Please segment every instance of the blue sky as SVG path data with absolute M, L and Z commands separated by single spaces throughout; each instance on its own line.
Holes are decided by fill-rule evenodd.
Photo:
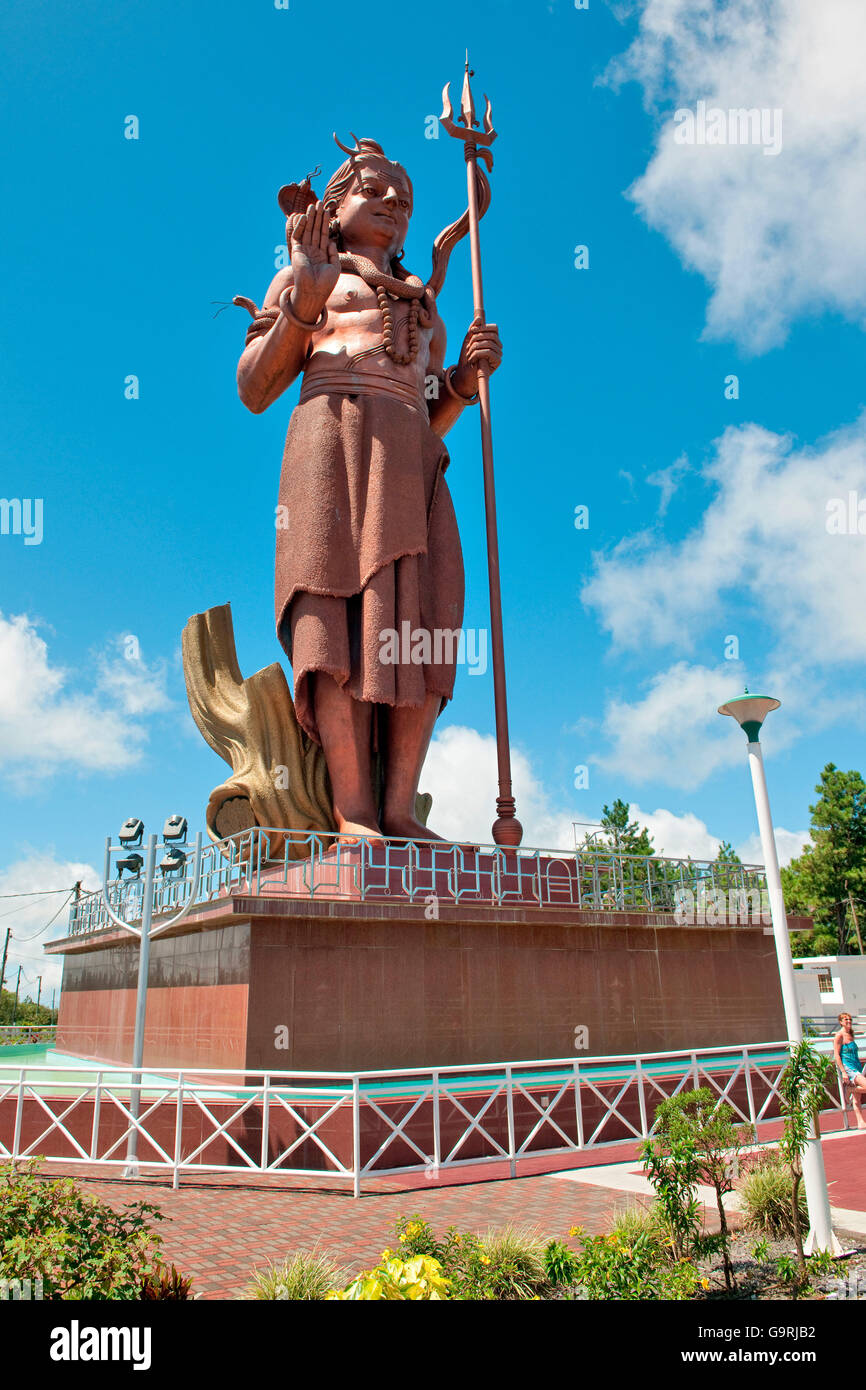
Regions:
M 567 844 L 570 820 L 593 821 L 616 795 L 634 804 L 668 853 L 712 854 L 722 836 L 756 857 L 754 811 L 741 737 L 714 709 L 746 683 L 783 699 L 764 736 L 771 796 L 783 857 L 799 843 L 822 765 L 862 768 L 865 538 L 827 532 L 827 502 L 866 490 L 865 100 L 855 58 L 862 51 L 863 9 L 847 0 L 809 4 L 657 0 L 615 12 L 603 2 L 406 4 L 392 32 L 393 6 L 219 1 L 84 4 L 12 9 L 2 17 L 4 166 L 3 497 L 43 500 L 42 544 L 0 535 L 0 894 L 94 879 L 105 835 L 133 812 L 155 829 L 177 808 L 197 826 L 224 766 L 200 739 L 186 707 L 178 647 L 188 615 L 230 599 L 244 673 L 281 658 L 272 623 L 274 512 L 283 438 L 297 387 L 256 418 L 237 401 L 234 376 L 246 315 L 214 308 L 239 293 L 262 299 L 284 231 L 275 191 L 321 163 L 320 189 L 340 160 L 330 133 L 372 135 L 411 172 L 416 198 L 405 264 L 426 275 L 433 236 L 465 206 L 465 167 L 454 141 L 426 138 L 446 79 L 458 90 L 466 44 L 497 127 L 492 207 L 482 226 L 486 300 L 506 346 L 492 401 L 511 722 L 520 810 L 532 843 Z M 494 805 L 492 680 L 461 672 L 421 784 L 434 792 L 436 829 L 487 838 Z M 467 572 L 466 627 L 486 627 L 487 599 L 478 420 L 469 410 L 447 439 Z M 672 115 L 699 102 L 782 111 L 782 147 L 678 145 Z M 472 312 L 467 242 L 456 249 L 441 303 L 453 361 Z M 2 920 L 23 937 L 47 921 L 49 898 Z M 11 951 L 33 977 L 40 937 Z M 589 507 L 589 529 L 574 528 L 576 505 Z M 139 139 L 124 139 L 126 116 L 139 117 Z M 575 269 L 575 246 L 589 247 L 589 269 Z M 575 766 L 589 767 L 589 787 L 574 789 Z M 128 375 L 139 377 L 139 399 L 123 395 Z M 739 378 L 739 399 L 724 396 L 729 375 Z M 724 658 L 730 636 L 741 659 Z

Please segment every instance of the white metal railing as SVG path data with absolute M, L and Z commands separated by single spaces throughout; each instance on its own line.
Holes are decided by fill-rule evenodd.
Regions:
M 686 896 L 698 910 L 696 922 L 719 922 L 719 917 L 703 913 L 701 905 L 721 894 L 739 923 L 759 916 L 767 903 L 764 867 L 627 855 L 610 850 L 550 850 L 416 840 L 396 841 L 264 828 L 245 831 L 205 847 L 197 889 L 190 876 L 165 875 L 155 886 L 154 921 L 186 903 L 192 893 L 201 904 L 238 894 L 359 901 L 390 899 L 427 902 L 431 895 L 442 901 L 508 906 L 574 907 L 618 911 L 678 912 Z M 69 935 L 94 932 L 112 926 L 100 892 L 85 895 L 70 906 Z M 142 879 L 113 880 L 108 886 L 108 903 L 125 921 L 132 923 L 141 919 L 143 883 Z
M 0 1046 L 19 1043 L 52 1043 L 56 1040 L 57 1024 L 35 1025 L 24 1023 L 0 1025 Z
M 801 1020 L 804 1030 L 809 1030 L 815 1035 L 823 1037 L 831 1035 L 838 1031 L 840 1026 L 835 1015 L 807 1015 L 801 1014 Z M 866 1030 L 866 1015 L 854 1016 L 853 1020 L 855 1036 L 863 1034 Z
M 779 1082 L 787 1060 L 786 1042 L 637 1055 L 347 1073 L 271 1072 L 250 1079 L 249 1072 L 162 1070 L 157 1074 L 101 1065 L 64 1070 L 0 1063 L 0 1162 L 41 1156 L 52 1164 L 95 1164 L 108 1170 L 125 1165 L 128 1136 L 136 1129 L 140 1166 L 170 1173 L 176 1187 L 182 1173 L 210 1171 L 308 1177 L 327 1174 L 350 1180 L 357 1197 L 366 1178 L 421 1171 L 433 1178 L 443 1171 L 498 1161 L 507 1162 L 513 1177 L 521 1160 L 645 1140 L 652 1133 L 657 1104 L 684 1089 L 708 1085 L 758 1137 L 760 1124 L 778 1115 Z M 841 1109 L 848 1127 L 844 1090 L 837 1077 L 837 1088 L 826 1088 L 828 1110 Z

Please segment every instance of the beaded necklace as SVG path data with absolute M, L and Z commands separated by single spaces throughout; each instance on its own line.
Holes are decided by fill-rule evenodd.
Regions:
M 363 358 L 384 352 L 398 365 L 410 365 L 417 356 L 419 345 L 418 325 L 428 326 L 433 317 L 425 302 L 428 298 L 428 290 L 416 275 L 403 279 L 381 272 L 367 258 L 343 252 L 340 256 L 341 271 L 358 275 L 369 287 L 374 289 L 383 321 L 383 341 L 355 355 L 351 360 L 350 366 Z M 395 325 L 392 301 L 409 300 L 409 310 L 407 320 L 407 350 L 401 353 L 395 345 Z

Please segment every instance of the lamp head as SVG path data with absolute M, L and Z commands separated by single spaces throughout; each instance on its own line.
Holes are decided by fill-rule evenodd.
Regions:
M 185 842 L 188 831 L 188 824 L 187 819 L 178 813 L 174 813 L 166 819 L 163 829 L 163 839 L 165 843 L 180 843 Z
M 735 698 L 720 706 L 718 712 L 723 715 L 729 715 L 737 720 L 750 742 L 758 742 L 760 729 L 767 715 L 772 711 L 780 707 L 780 700 L 765 695 L 751 694 L 746 687 L 744 695 Z
M 165 875 L 180 873 L 184 870 L 187 856 L 177 845 L 166 846 L 166 852 L 160 862 L 160 870 Z
M 124 858 L 118 859 L 117 864 L 120 879 L 122 879 L 124 871 L 128 871 L 130 876 L 138 878 L 140 874 L 143 863 L 143 857 L 137 853 L 133 853 Z
M 140 818 L 130 817 L 121 826 L 118 837 L 121 845 L 128 848 L 141 844 L 144 830 L 144 823 Z

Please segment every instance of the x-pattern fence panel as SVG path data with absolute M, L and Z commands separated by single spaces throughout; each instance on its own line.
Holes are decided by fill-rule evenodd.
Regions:
M 245 1073 L 167 1071 L 155 1074 L 100 1067 L 53 1071 L 48 1067 L 0 1065 L 0 1158 L 6 1161 L 41 1157 L 59 1164 L 125 1165 L 130 1134 L 136 1133 L 140 1165 L 171 1172 L 176 1184 L 182 1173 L 208 1171 L 331 1176 L 352 1180 L 356 1196 L 366 1178 L 505 1162 L 515 1174 L 519 1160 L 638 1143 L 653 1134 L 658 1104 L 673 1095 L 704 1085 L 760 1138 L 760 1125 L 780 1115 L 780 1084 L 788 1047 L 783 1043 L 624 1057 L 574 1059 L 368 1073 L 274 1073 L 251 1078 Z M 845 1110 L 846 1098 L 840 1082 L 825 1085 L 827 1110 Z

